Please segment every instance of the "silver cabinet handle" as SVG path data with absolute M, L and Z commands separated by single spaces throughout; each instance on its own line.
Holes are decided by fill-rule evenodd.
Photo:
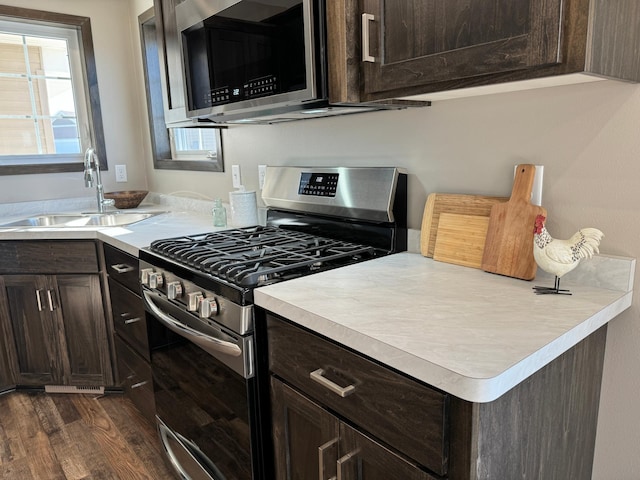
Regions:
M 359 449 L 342 456 L 337 462 L 337 480 L 343 480 L 346 478 L 352 478 L 347 475 L 345 475 L 344 470 L 345 465 L 347 465 L 352 459 L 356 458 L 357 454 L 359 453 Z
M 144 381 L 142 381 L 134 384 L 129 388 L 134 389 L 139 388 L 147 384 L 149 382 L 146 380 Z
M 349 385 L 345 387 L 340 386 L 328 379 L 323 376 L 325 372 L 323 369 L 317 369 L 309 374 L 310 378 L 343 398 L 353 393 L 356 389 L 355 385 Z
M 53 300 L 52 290 L 47 290 L 47 296 L 49 305 L 49 309 L 52 313 L 54 311 L 55 307 Z
M 134 270 L 136 268 L 135 267 L 125 264 L 114 264 L 116 265 L 111 265 L 111 268 L 115 270 L 117 273 L 122 274 L 127 273 Z
M 42 311 L 42 302 L 40 294 L 41 294 L 41 290 L 40 289 L 36 289 L 38 290 L 35 290 L 36 299 L 37 299 L 38 310 L 41 311 Z
M 318 447 L 319 469 L 319 480 L 337 480 L 336 474 L 337 458 L 338 452 L 337 450 L 339 438 L 335 438 Z M 334 467 L 332 473 L 327 473 L 328 469 L 325 463 L 325 453 L 331 453 L 332 458 L 328 460 L 330 466 Z M 333 475 L 327 479 L 328 474 Z
M 373 14 L 363 13 L 362 16 L 362 61 L 365 62 L 375 63 L 375 57 L 370 54 L 370 35 L 369 24 L 371 21 L 375 21 L 375 17 Z
M 123 318 L 124 322 L 122 322 L 126 325 L 136 323 L 140 321 L 141 321 L 141 317 L 128 318 L 126 319 L 124 318 L 130 316 L 130 312 L 125 312 L 119 315 L 121 316 L 119 317 Z

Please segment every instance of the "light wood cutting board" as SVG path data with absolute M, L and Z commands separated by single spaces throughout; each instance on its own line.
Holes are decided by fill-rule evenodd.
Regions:
M 440 216 L 433 258 L 438 261 L 474 268 L 481 268 L 489 220 L 488 216 L 454 214 L 442 212 Z
M 492 207 L 482 262 L 482 269 L 489 272 L 526 280 L 531 280 L 535 278 L 537 267 L 533 254 L 533 232 L 536 215 L 547 215 L 546 209 L 530 203 L 531 195 L 535 174 L 535 165 L 523 164 L 517 167 L 511 196 L 508 202 L 495 205 Z
M 457 194 L 433 193 L 428 196 L 425 206 L 422 223 L 420 244 L 422 256 L 433 257 L 435 249 L 439 223 L 441 214 L 445 213 L 486 217 L 490 217 L 491 209 L 496 203 L 506 202 L 508 198 L 502 197 L 475 195 Z M 461 235 L 465 236 L 464 229 Z

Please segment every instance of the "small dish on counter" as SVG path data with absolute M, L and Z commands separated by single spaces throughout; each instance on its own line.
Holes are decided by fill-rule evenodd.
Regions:
M 135 208 L 139 206 L 149 192 L 147 191 L 135 191 L 122 191 L 110 192 L 104 193 L 104 199 L 113 199 L 115 208 L 122 209 L 126 209 Z

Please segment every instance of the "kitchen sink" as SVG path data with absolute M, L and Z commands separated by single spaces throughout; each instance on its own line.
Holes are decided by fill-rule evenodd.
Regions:
M 33 216 L 12 222 L 0 224 L 0 227 L 42 227 L 55 228 L 92 227 L 121 226 L 133 224 L 165 212 L 118 212 L 98 213 L 62 214 L 48 214 Z

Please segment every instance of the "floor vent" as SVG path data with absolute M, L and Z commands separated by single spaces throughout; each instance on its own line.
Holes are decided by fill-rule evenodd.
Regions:
M 53 385 L 46 385 L 45 388 L 45 392 L 50 393 L 68 393 L 97 394 L 104 395 L 104 387 L 75 386 Z

